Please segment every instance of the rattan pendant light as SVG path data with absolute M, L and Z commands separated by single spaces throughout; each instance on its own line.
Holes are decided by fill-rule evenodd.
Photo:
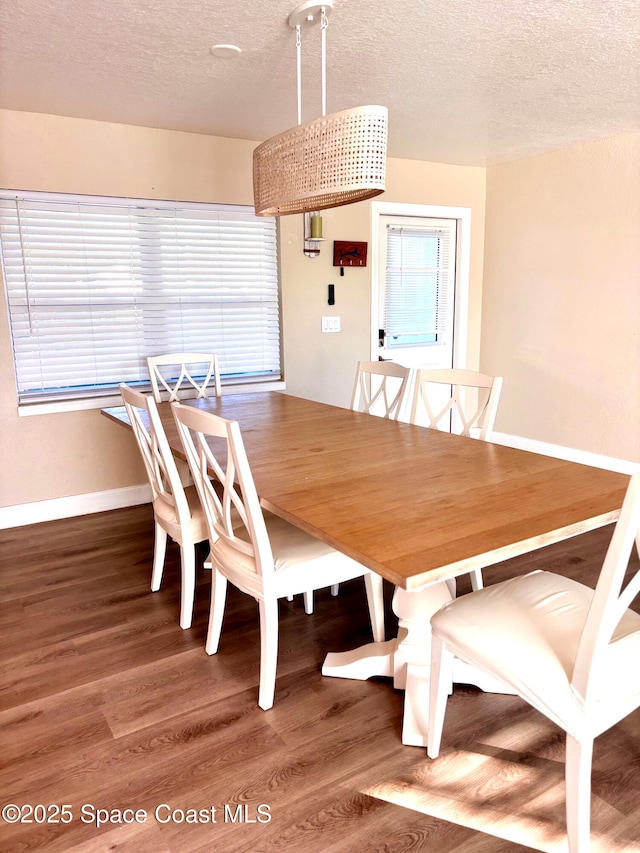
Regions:
M 254 202 L 256 215 L 269 216 L 309 212 L 353 203 L 377 196 L 385 190 L 387 124 L 388 112 L 384 106 L 362 106 L 326 115 L 326 31 L 333 0 L 322 3 L 309 0 L 296 7 L 287 20 L 296 31 L 298 115 L 298 125 L 265 141 L 254 150 L 253 161 Z M 301 29 L 303 24 L 315 22 L 320 15 L 322 42 L 322 116 L 303 125 L 301 121 Z

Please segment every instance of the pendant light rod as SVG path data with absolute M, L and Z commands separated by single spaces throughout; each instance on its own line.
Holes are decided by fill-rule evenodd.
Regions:
M 303 24 L 309 25 L 314 24 L 319 18 L 321 30 L 321 94 L 322 116 L 326 116 L 326 32 L 328 25 L 328 15 L 333 7 L 333 0 L 324 0 L 324 2 L 317 2 L 317 0 L 306 0 L 295 8 L 288 18 L 288 23 L 290 27 L 296 30 L 297 76 L 298 111 L 298 126 L 302 123 L 301 47 L 301 30 Z
M 301 73 L 301 36 L 300 23 L 296 27 L 296 42 L 297 64 L 297 105 L 298 125 L 301 125 L 302 121 L 302 96 Z
M 323 6 L 321 10 L 321 86 L 322 92 L 321 101 L 322 117 L 326 116 L 326 33 L 328 25 L 328 20 L 325 6 Z

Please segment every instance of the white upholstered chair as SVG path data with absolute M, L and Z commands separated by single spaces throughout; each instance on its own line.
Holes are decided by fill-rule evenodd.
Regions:
M 141 393 L 122 384 L 120 390 L 145 467 L 151 487 L 155 524 L 155 539 L 151 588 L 153 592 L 160 589 L 166 553 L 167 535 L 179 544 L 181 560 L 181 589 L 180 626 L 184 629 L 191 627 L 195 592 L 195 545 L 208 539 L 208 528 L 195 486 L 183 486 L 158 413 L 157 405 L 151 395 Z
M 238 423 L 176 402 L 172 407 L 193 479 L 198 489 L 209 527 L 212 571 L 211 605 L 206 647 L 207 654 L 217 653 L 223 618 L 227 580 L 259 602 L 261 644 L 259 706 L 266 710 L 273 705 L 275 685 L 278 638 L 278 599 L 359 577 L 364 577 L 374 640 L 384 640 L 384 621 L 382 579 L 352 559 L 280 518 L 262 512 Z M 211 472 L 222 485 L 221 497 L 209 477 Z M 244 524 L 234 526 L 231 513 L 235 509 Z M 216 440 L 214 453 L 208 439 Z
M 189 396 L 200 398 L 207 398 L 211 392 L 216 396 L 221 396 L 221 387 L 217 355 L 213 353 L 183 352 L 148 357 L 147 362 L 154 399 L 159 403 L 165 399 L 172 401 L 178 400 L 183 391 L 187 391 Z
M 460 434 L 469 437 L 478 433 L 481 440 L 490 440 L 502 387 L 502 377 L 495 377 L 470 370 L 453 369 L 418 369 L 415 373 L 411 407 L 410 422 L 431 428 Z M 482 569 L 475 569 L 470 574 L 473 590 L 483 588 Z
M 489 440 L 495 421 L 502 385 L 502 377 L 496 377 L 469 370 L 452 368 L 436 370 L 428 369 L 417 369 L 415 376 L 410 421 L 439 430 L 455 432 L 465 436 L 474 436 L 479 433 L 478 437 L 483 440 Z
M 451 682 L 450 666 L 452 654 L 495 676 L 566 732 L 566 819 L 570 853 L 586 853 L 589 849 L 592 751 L 594 738 L 620 721 L 640 705 L 640 615 L 628 609 L 640 588 L 640 570 L 622 588 L 634 543 L 640 550 L 640 473 L 631 478 L 625 500 L 608 549 L 595 591 L 573 580 L 546 571 L 536 571 L 463 596 L 445 605 L 431 620 L 433 634 L 428 746 L 429 757 L 438 757 L 447 696 Z
M 411 369 L 390 361 L 374 361 L 368 362 L 360 361 L 358 364 L 350 408 L 355 411 L 360 411 L 386 418 L 397 420 L 402 410 L 409 388 L 409 380 L 411 373 Z

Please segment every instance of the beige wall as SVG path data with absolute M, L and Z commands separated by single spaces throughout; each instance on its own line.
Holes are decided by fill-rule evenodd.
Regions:
M 496 428 L 508 433 L 633 461 L 640 462 L 640 208 L 640 135 L 635 133 L 489 168 L 487 175 L 487 211 L 483 297 L 481 361 L 485 370 L 505 375 L 505 381 Z
M 308 259 L 302 252 L 302 215 L 281 218 L 283 306 L 287 390 L 298 396 L 303 396 L 346 407 L 350 402 L 357 361 L 371 358 L 371 290 L 370 265 L 362 269 L 346 269 L 343 278 L 333 264 L 333 240 L 371 241 L 371 206 L 368 202 L 322 211 L 325 241 L 318 258 Z M 472 209 L 470 277 L 470 314 L 467 346 L 469 367 L 477 367 L 479 358 L 485 199 L 485 169 L 453 166 L 415 161 L 389 159 L 387 166 L 387 190 L 376 201 L 467 207 Z M 334 315 L 341 318 L 341 334 L 322 334 L 321 317 Z M 336 304 L 332 308 L 327 305 L 327 286 L 330 282 L 335 285 Z
M 190 134 L 0 110 L 0 186 L 6 188 L 229 203 L 252 203 L 251 153 L 255 143 Z M 281 244 L 284 364 L 288 390 L 299 395 L 347 406 L 356 360 L 369 357 L 369 270 L 348 270 L 341 279 L 331 264 L 332 239 L 370 240 L 370 206 L 366 203 L 325 212 L 325 249 L 320 259 L 310 260 L 302 254 L 302 216 L 281 219 Z M 3 298 L 0 313 L 0 507 L 124 487 L 145 482 L 132 437 L 93 410 L 18 418 L 6 312 Z M 472 207 L 471 312 L 468 347 L 470 365 L 478 361 L 484 216 L 485 170 L 406 161 L 388 161 L 388 190 L 379 200 Z M 320 317 L 339 312 L 343 331 L 339 334 L 320 334 Z M 327 311 L 326 286 L 330 282 L 336 283 L 336 307 Z

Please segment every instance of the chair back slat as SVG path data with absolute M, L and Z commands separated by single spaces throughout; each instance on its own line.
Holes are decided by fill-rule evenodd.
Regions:
M 221 387 L 217 355 L 213 353 L 191 352 L 187 353 L 172 353 L 148 357 L 147 362 L 153 395 L 157 403 L 166 399 L 172 403 L 181 397 L 186 396 L 184 392 L 194 390 L 196 398 L 207 398 L 211 392 L 216 396 L 221 396 Z
M 640 590 L 640 565 L 623 589 L 634 545 L 640 551 L 640 472 L 631 477 L 622 508 L 612 536 L 582 633 L 575 660 L 572 679 L 572 688 L 585 702 L 589 700 L 608 665 L 608 650 L 615 632 L 629 607 Z M 633 633 L 638 635 L 640 653 L 640 628 Z
M 162 424 L 155 401 L 151 395 L 139 392 L 121 383 L 119 388 L 143 461 L 151 487 L 154 502 L 160 501 L 173 508 L 180 523 L 185 524 L 190 520 L 190 512 L 181 479 Z
M 350 408 L 355 411 L 360 411 L 386 418 L 397 420 L 400 416 L 409 386 L 408 381 L 411 374 L 411 369 L 390 361 L 378 361 L 364 362 L 360 361 L 358 365 Z
M 266 527 L 238 423 L 180 403 L 172 403 L 172 409 L 191 472 L 208 522 L 212 554 L 224 562 L 226 568 L 231 568 L 235 558 L 245 567 L 248 557 L 263 585 L 270 584 L 274 571 L 273 556 Z M 234 510 L 243 524 L 233 523 Z M 221 495 L 216 489 L 215 481 L 221 486 Z
M 410 419 L 411 423 L 423 425 L 443 431 L 454 431 L 470 438 L 478 430 L 481 440 L 489 440 L 495 421 L 502 385 L 502 377 L 496 377 L 469 370 L 457 369 L 418 369 L 415 374 L 414 387 Z

